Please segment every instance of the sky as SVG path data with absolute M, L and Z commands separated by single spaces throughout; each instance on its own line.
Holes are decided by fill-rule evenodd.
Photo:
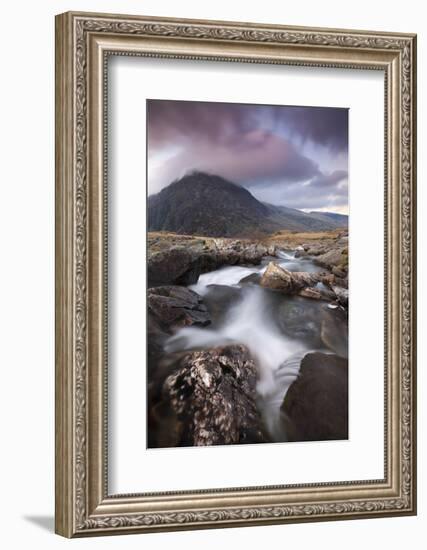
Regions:
M 248 189 L 257 199 L 271 204 L 280 205 L 307 211 L 313 210 L 348 213 L 348 110 L 338 108 L 281 106 L 162 100 L 147 100 L 148 180 L 148 195 L 155 194 L 175 180 L 197 170 L 221 176 Z

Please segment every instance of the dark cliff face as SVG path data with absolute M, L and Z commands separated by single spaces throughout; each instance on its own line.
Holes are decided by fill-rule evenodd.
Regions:
M 273 232 L 281 229 L 300 230 L 325 230 L 335 228 L 333 222 L 316 218 L 297 210 L 271 206 L 260 202 L 246 189 L 215 175 L 195 172 L 172 183 L 157 194 L 148 198 L 148 231 L 167 231 L 181 234 L 220 237 L 249 237 Z

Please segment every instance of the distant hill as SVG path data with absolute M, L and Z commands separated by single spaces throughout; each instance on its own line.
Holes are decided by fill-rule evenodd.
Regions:
M 346 215 L 330 212 L 319 212 L 313 211 L 309 213 L 312 217 L 316 217 L 317 219 L 334 223 L 336 228 L 340 228 L 343 227 L 348 228 L 348 216 Z
M 281 206 L 275 206 L 258 201 L 248 190 L 221 177 L 200 172 L 195 172 L 172 183 L 157 194 L 148 197 L 148 231 L 168 231 L 182 234 L 218 237 L 252 237 L 257 235 L 266 234 L 285 229 L 300 231 L 318 231 L 335 229 L 338 225 L 334 219 L 330 219 L 324 213 L 320 216 Z

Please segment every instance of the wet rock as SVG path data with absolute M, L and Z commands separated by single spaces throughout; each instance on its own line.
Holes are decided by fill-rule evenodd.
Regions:
M 195 270 L 194 261 L 194 254 L 188 249 L 181 247 L 173 247 L 169 249 L 161 251 L 151 255 L 148 259 L 148 283 L 149 287 L 173 284 L 177 284 L 179 280 L 183 284 L 192 284 L 196 282 L 200 273 Z
M 259 284 L 261 279 L 261 274 L 259 273 L 253 273 L 249 275 L 248 275 L 240 280 L 239 283 L 240 284 L 245 284 L 250 283 Z
M 187 288 L 178 286 L 165 286 L 147 289 L 147 347 L 148 369 L 150 377 L 157 376 L 159 360 L 162 355 L 165 342 L 177 328 L 190 325 L 205 326 L 211 323 L 211 318 L 206 306 L 199 295 Z
M 346 273 L 344 270 L 339 268 L 340 267 L 334 266 L 332 269 L 332 273 L 338 277 L 339 278 L 345 278 L 347 274 Z
M 335 284 L 336 280 L 335 276 L 331 273 L 323 276 L 322 281 L 323 284 L 330 288 Z
M 312 288 L 303 288 L 299 293 L 299 295 L 305 298 L 320 300 L 322 297 L 322 295 L 320 291 Z
M 308 354 L 302 359 L 299 377 L 291 385 L 286 395 L 281 408 L 288 438 L 291 441 L 315 441 L 348 439 L 348 361 L 342 357 L 317 352 Z
M 345 307 L 348 307 L 349 297 L 349 293 L 348 289 L 338 286 L 332 286 L 332 289 L 336 296 L 339 303 Z
M 193 291 L 185 287 L 175 286 L 161 286 L 163 287 L 149 288 L 147 295 L 147 299 L 148 311 L 155 320 L 155 322 L 167 332 L 179 327 L 194 325 L 204 326 L 209 325 L 211 321 L 209 313 L 200 296 Z
M 341 287 L 344 289 L 348 289 L 348 277 L 343 278 L 337 277 L 336 276 L 335 281 L 336 285 Z
M 344 273 L 344 276 L 347 272 L 348 266 L 348 247 L 337 247 L 333 248 L 324 253 L 319 255 L 314 258 L 314 262 L 321 266 L 333 271 L 334 268 L 338 269 L 340 273 Z
M 316 300 L 307 300 L 297 295 L 295 296 L 283 296 L 283 298 L 272 312 L 272 316 L 282 333 L 289 338 L 303 341 L 308 346 L 314 348 L 321 348 L 323 345 L 320 335 L 320 317 L 322 309 L 321 303 Z
M 206 305 L 214 323 L 218 323 L 222 322 L 228 311 L 241 297 L 241 288 L 224 285 L 211 284 L 207 289 L 207 291 L 203 298 L 203 300 Z
M 287 294 L 294 294 L 307 287 L 311 287 L 322 279 L 322 275 L 317 273 L 297 272 L 291 272 L 278 265 L 273 262 L 270 262 L 260 281 L 261 286 L 275 290 L 279 290 Z
M 319 265 L 326 268 L 331 269 L 336 265 L 340 264 L 341 260 L 341 256 L 342 254 L 341 249 L 332 249 L 325 253 L 317 256 L 314 261 Z
M 195 284 L 201 274 L 217 269 L 225 265 L 245 265 L 249 264 L 256 265 L 260 263 L 265 256 L 274 255 L 276 251 L 275 245 L 266 246 L 260 243 L 242 240 L 222 239 L 196 239 L 192 240 L 187 237 L 172 236 L 155 237 L 151 236 L 149 242 L 148 273 L 148 286 L 153 287 L 165 285 L 188 285 Z
M 256 406 L 256 391 L 257 371 L 247 349 L 241 345 L 230 345 L 207 350 L 187 353 L 176 363 L 174 372 L 165 379 L 161 391 L 161 399 L 153 406 L 152 425 L 149 430 L 151 434 L 159 434 L 160 440 L 150 442 L 154 446 L 214 445 L 244 443 L 256 443 L 265 441 L 260 416 Z
M 323 345 L 342 357 L 348 357 L 348 323 L 347 312 L 336 304 L 338 306 L 334 309 L 328 308 L 327 310 L 323 310 L 320 319 L 320 334 Z

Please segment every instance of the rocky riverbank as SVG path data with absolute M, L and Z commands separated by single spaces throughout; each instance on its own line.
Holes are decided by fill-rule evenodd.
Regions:
M 331 231 L 323 234 L 281 232 L 261 241 L 248 239 L 216 239 L 167 233 L 148 233 L 148 431 L 150 448 L 277 441 L 260 413 L 260 369 L 270 351 L 256 347 L 249 333 L 258 329 L 272 337 L 271 330 L 276 334 L 271 354 L 277 353 L 277 346 L 286 348 L 288 339 L 297 337 L 295 341 L 298 350 L 298 334 L 310 333 L 308 349 L 318 340 L 323 353 L 300 353 L 296 374 L 290 377 L 288 386 L 279 392 L 278 421 L 287 440 L 346 439 L 347 433 L 347 307 L 348 307 L 348 236 L 346 231 Z M 219 283 L 199 288 L 201 275 L 214 272 L 220 268 L 233 270 L 236 274 L 250 272 L 235 281 L 239 284 L 229 286 Z M 197 331 L 193 345 L 179 345 L 179 335 L 187 330 Z M 247 332 L 217 331 L 227 321 L 239 326 L 249 323 Z M 299 266 L 307 266 L 307 272 L 281 260 L 285 250 L 291 251 Z M 257 311 L 267 303 L 277 304 L 263 322 Z M 252 296 L 252 307 L 245 312 L 245 295 Z M 258 346 L 272 346 L 260 336 Z M 171 339 L 178 343 L 175 347 L 168 345 Z M 270 335 L 264 323 L 271 323 Z M 252 311 L 260 318 L 251 320 Z M 283 375 L 283 368 L 277 369 Z
M 256 241 L 219 238 L 197 237 L 158 232 L 148 234 L 148 287 L 168 284 L 189 285 L 196 283 L 201 273 L 212 271 L 224 265 L 236 265 L 259 264 L 264 256 L 275 256 L 276 248 L 274 244 L 266 244 Z

